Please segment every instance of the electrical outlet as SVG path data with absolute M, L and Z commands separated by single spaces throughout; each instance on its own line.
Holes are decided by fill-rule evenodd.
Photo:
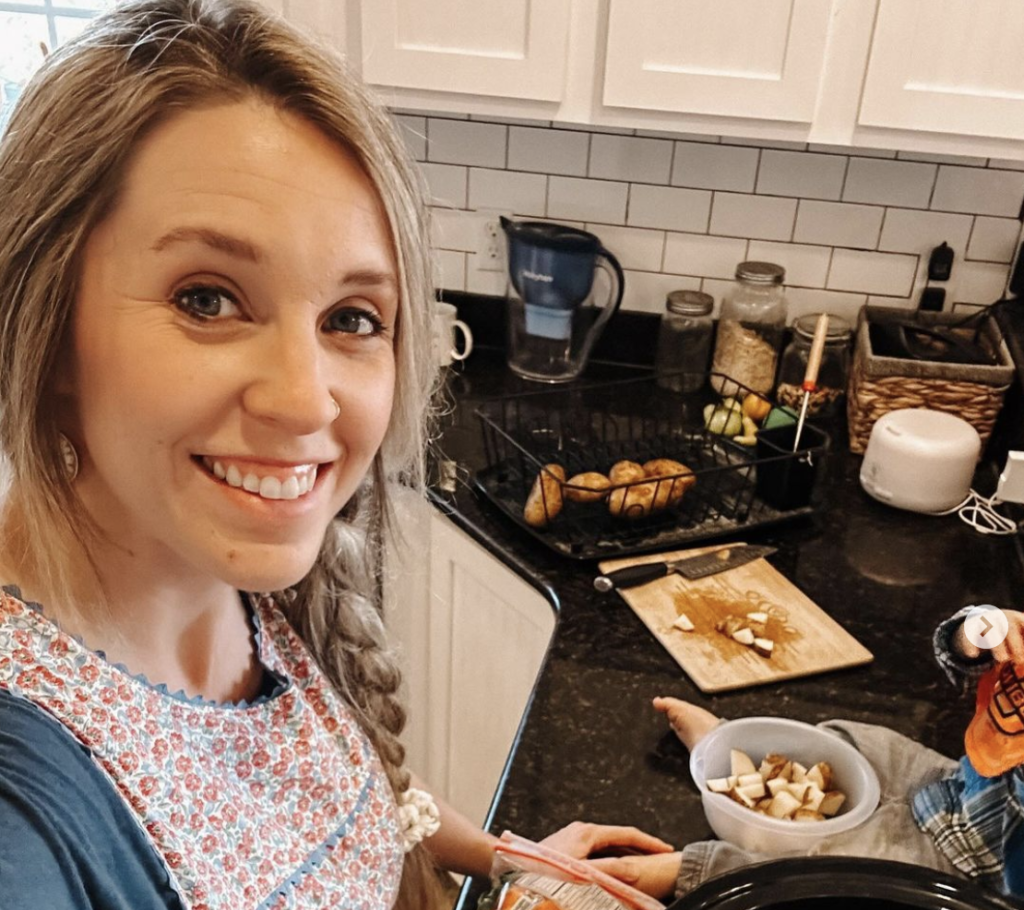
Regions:
M 501 272 L 505 270 L 505 235 L 499 220 L 502 213 L 496 212 L 487 212 L 481 221 L 478 230 L 475 264 L 477 271 L 488 271 Z

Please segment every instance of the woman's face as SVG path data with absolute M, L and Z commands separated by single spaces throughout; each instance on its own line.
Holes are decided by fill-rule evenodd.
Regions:
M 159 127 L 141 143 L 127 172 L 117 207 L 87 241 L 73 328 L 73 359 L 63 384 L 73 395 L 76 425 L 65 430 L 79 448 L 83 467 L 74 485 L 90 514 L 140 569 L 185 580 L 211 576 L 245 590 L 274 590 L 296 582 L 311 568 L 328 524 L 365 475 L 388 427 L 395 381 L 394 335 L 399 295 L 390 236 L 376 193 L 352 158 L 305 121 L 253 100 L 183 113 Z

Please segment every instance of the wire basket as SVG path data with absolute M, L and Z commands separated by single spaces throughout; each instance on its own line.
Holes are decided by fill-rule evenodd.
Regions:
M 704 407 L 722 400 L 712 387 L 740 399 L 751 390 L 721 373 L 710 373 L 698 392 L 677 393 L 658 386 L 655 375 L 587 386 L 559 387 L 492 400 L 478 407 L 487 465 L 475 475 L 475 486 L 505 514 L 540 541 L 565 556 L 580 559 L 598 559 L 669 548 L 682 543 L 697 542 L 810 514 L 820 505 L 821 466 L 830 444 L 827 433 L 807 423 L 798 453 L 767 438 L 775 431 L 764 432 L 755 449 L 704 429 Z M 656 459 L 670 459 L 684 466 L 682 471 L 613 484 L 588 502 L 572 501 L 565 494 L 582 489 L 565 481 L 588 471 L 607 475 L 613 464 L 626 460 L 643 465 Z M 542 528 L 528 522 L 523 510 L 539 475 L 547 479 L 538 489 L 547 522 Z M 798 482 L 800 490 L 784 488 Z

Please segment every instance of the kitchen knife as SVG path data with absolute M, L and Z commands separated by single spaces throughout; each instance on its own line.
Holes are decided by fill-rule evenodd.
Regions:
M 595 578 L 594 586 L 598 591 L 607 592 L 617 588 L 633 587 L 676 573 L 690 579 L 702 578 L 732 569 L 776 552 L 776 548 L 770 546 L 736 544 L 723 547 L 706 553 L 670 561 L 653 562 L 619 569 Z

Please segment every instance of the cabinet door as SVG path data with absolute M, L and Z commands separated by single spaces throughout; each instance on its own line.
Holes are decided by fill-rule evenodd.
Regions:
M 880 0 L 858 121 L 860 125 L 930 131 L 1012 139 L 1024 139 L 1024 5 L 1018 0 Z
M 538 675 L 555 625 L 553 607 L 541 594 L 439 514 L 434 516 L 431 534 L 432 641 L 448 644 L 447 662 L 442 660 L 443 646 L 431 660 L 431 673 L 436 675 L 435 685 L 446 686 L 450 695 L 446 717 L 431 713 L 428 735 L 434 765 L 446 759 L 444 789 L 451 804 L 476 823 L 484 822 Z M 438 604 L 450 605 L 448 616 Z
M 386 86 L 545 101 L 560 101 L 564 92 L 566 55 L 569 32 L 569 0 L 369 0 L 361 3 L 362 71 L 367 82 Z
M 822 73 L 833 0 L 647 0 L 610 0 L 606 69 L 603 99 L 605 105 L 685 113 L 721 115 L 808 123 L 812 120 Z
M 495 793 L 547 649 L 555 623 L 553 607 L 545 597 L 411 491 L 400 490 L 395 503 L 407 545 L 401 552 L 389 554 L 384 616 L 390 633 L 400 648 L 409 721 L 404 737 L 408 766 L 424 778 L 436 793 L 473 821 L 482 825 Z

